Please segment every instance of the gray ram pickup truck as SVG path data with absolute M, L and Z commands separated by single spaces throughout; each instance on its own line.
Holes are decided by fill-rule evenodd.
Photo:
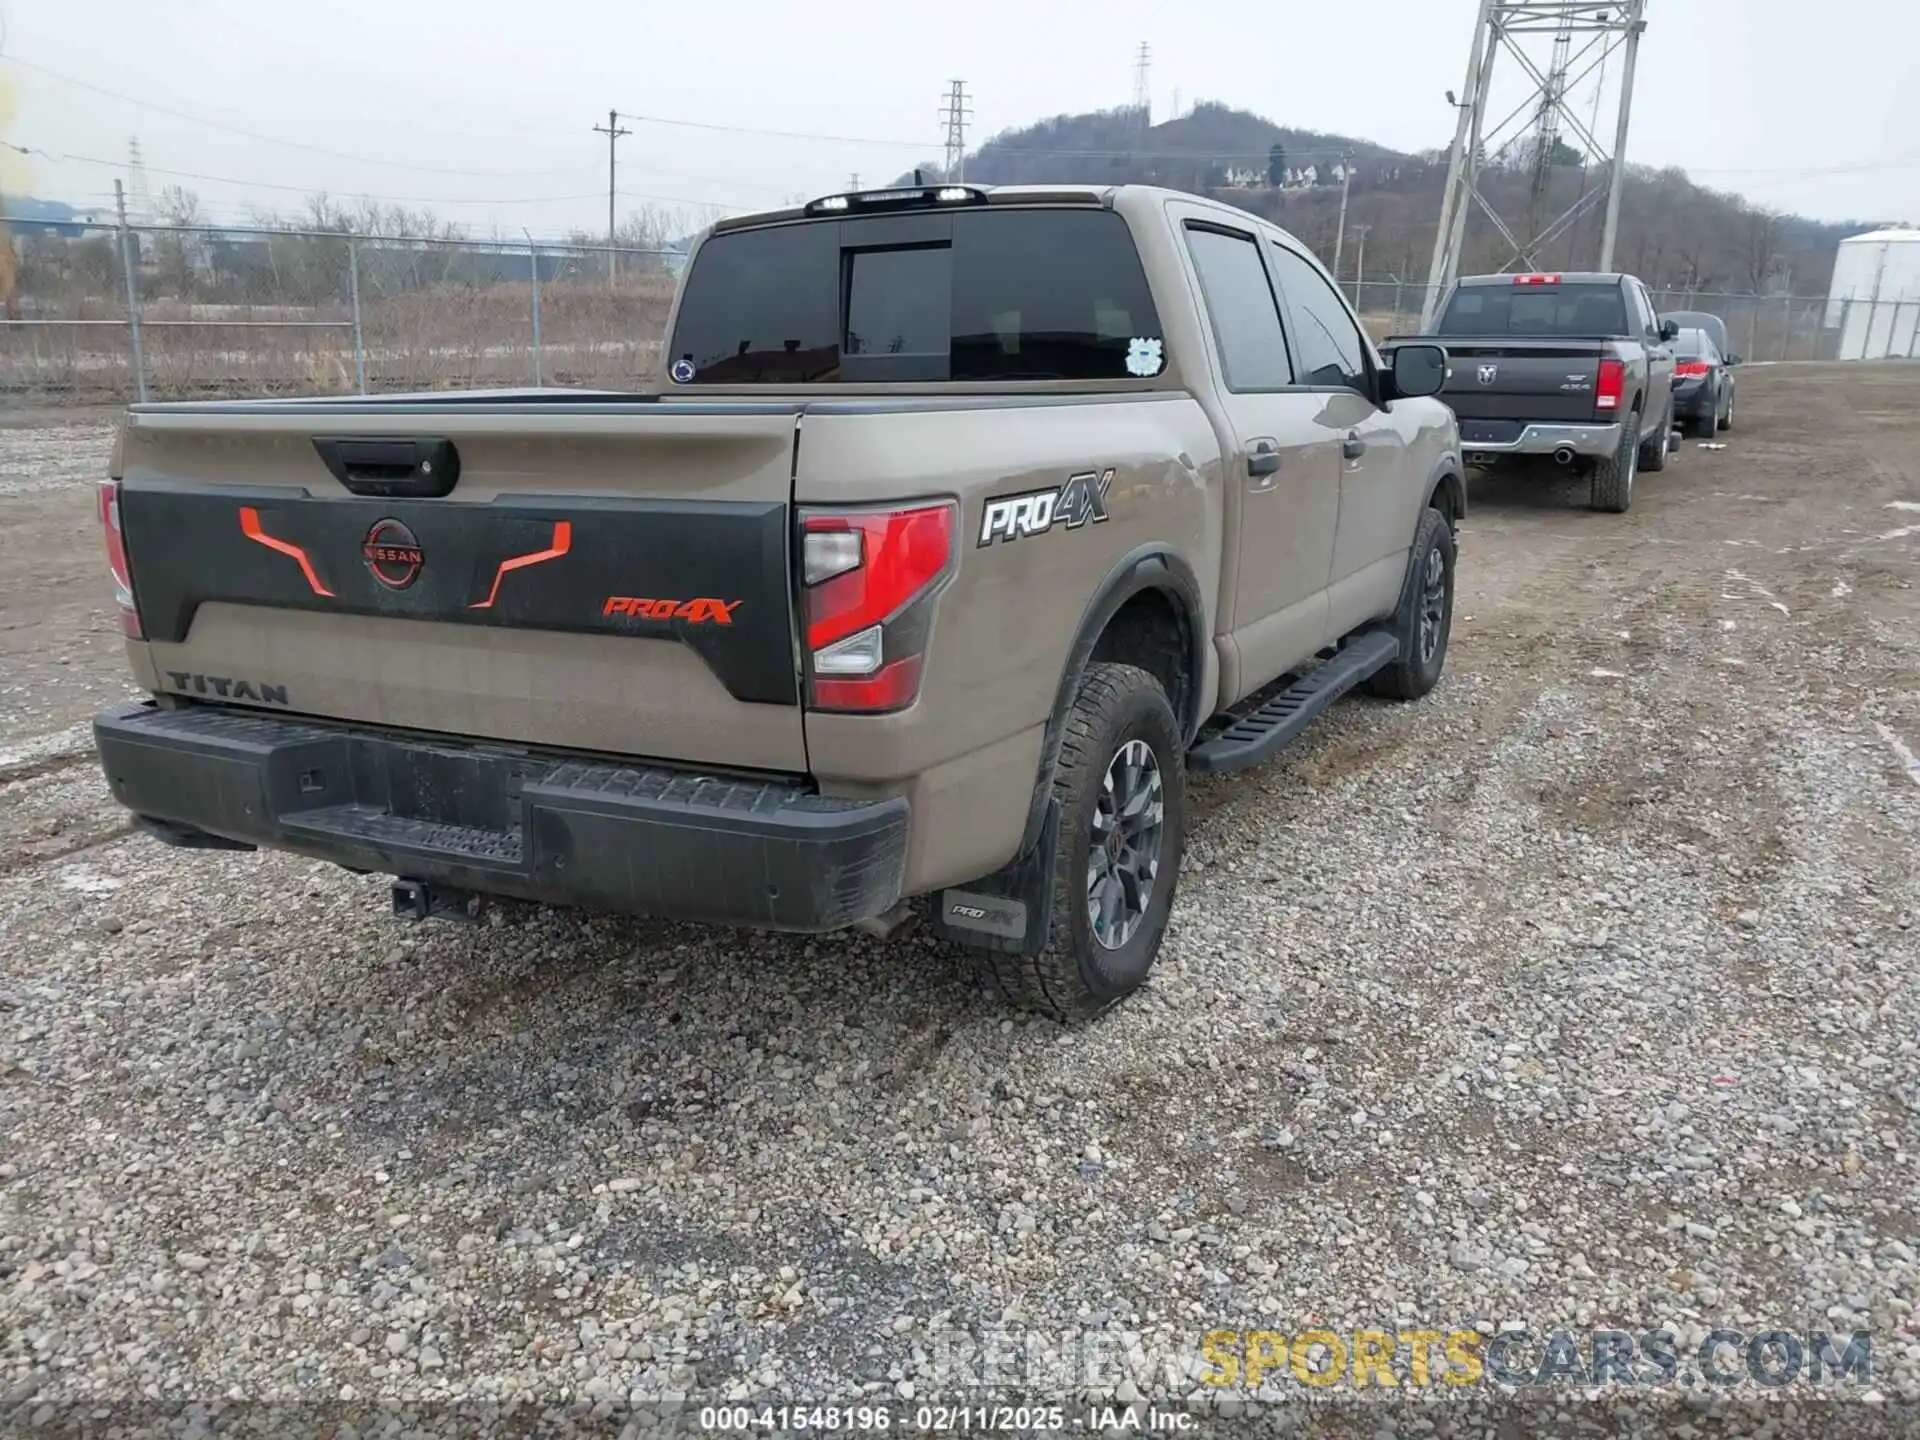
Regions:
M 1443 343 L 1450 357 L 1451 371 L 1442 397 L 1457 415 L 1467 462 L 1476 466 L 1553 461 L 1589 477 L 1591 509 L 1623 514 L 1631 504 L 1636 473 L 1663 470 L 1672 451 L 1674 356 L 1669 344 L 1678 328 L 1661 322 L 1639 279 L 1609 272 L 1465 276 L 1448 296 L 1432 336 L 1390 337 L 1382 349 L 1389 357 L 1400 344 Z
M 1437 683 L 1447 652 L 1464 477 L 1439 346 L 1404 345 L 1384 364 L 1325 271 L 1292 236 L 1247 213 L 1188 195 L 1148 188 L 933 186 L 841 195 L 717 224 L 694 249 L 668 323 L 663 393 L 541 390 L 136 406 L 126 414 L 99 506 L 129 659 L 148 700 L 97 717 L 96 738 L 110 790 L 150 834 L 180 847 L 284 850 L 395 878 L 396 911 L 469 917 L 491 896 L 803 932 L 893 929 L 919 900 L 941 937 L 975 948 L 1012 999 L 1068 1019 L 1093 1014 L 1143 983 L 1161 944 L 1183 855 L 1185 774 L 1258 764 L 1349 687 L 1410 700 Z

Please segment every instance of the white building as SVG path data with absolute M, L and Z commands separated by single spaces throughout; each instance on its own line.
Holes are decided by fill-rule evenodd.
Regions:
M 1920 229 L 1891 228 L 1847 238 L 1838 246 L 1824 325 L 1840 331 L 1836 359 L 1920 358 Z

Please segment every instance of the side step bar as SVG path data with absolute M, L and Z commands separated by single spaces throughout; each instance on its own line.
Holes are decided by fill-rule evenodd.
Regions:
M 1338 697 L 1398 659 L 1399 639 L 1385 630 L 1375 630 L 1354 637 L 1331 658 L 1240 713 L 1230 717 L 1224 727 L 1201 740 L 1187 755 L 1187 769 L 1197 773 L 1220 773 L 1260 765 L 1301 732 Z

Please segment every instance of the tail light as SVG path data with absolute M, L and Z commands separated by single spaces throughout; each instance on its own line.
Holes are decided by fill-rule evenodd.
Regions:
M 1616 359 L 1602 359 L 1599 363 L 1595 389 L 1595 410 L 1600 411 L 1618 411 L 1624 398 L 1625 384 L 1625 363 Z
M 98 510 L 103 533 L 108 565 L 120 614 L 120 628 L 126 637 L 136 639 L 144 638 L 135 604 L 120 513 L 120 482 L 115 480 L 100 481 L 97 493 Z
M 1707 361 L 1678 361 L 1675 366 L 1675 378 L 1697 378 L 1706 376 L 1710 372 L 1711 366 Z
M 924 650 L 931 628 L 932 600 L 952 561 L 956 523 L 954 506 L 948 503 L 880 511 L 810 511 L 801 515 L 801 560 L 809 703 L 816 710 L 874 714 L 904 708 L 918 696 Z

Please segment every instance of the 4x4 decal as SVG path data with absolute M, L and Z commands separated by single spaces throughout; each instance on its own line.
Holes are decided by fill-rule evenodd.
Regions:
M 1070 530 L 1107 520 L 1106 497 L 1115 473 L 1110 467 L 1103 471 L 1090 471 L 1073 474 L 1057 487 L 991 498 L 985 503 L 977 548 L 1047 532 L 1057 526 Z

